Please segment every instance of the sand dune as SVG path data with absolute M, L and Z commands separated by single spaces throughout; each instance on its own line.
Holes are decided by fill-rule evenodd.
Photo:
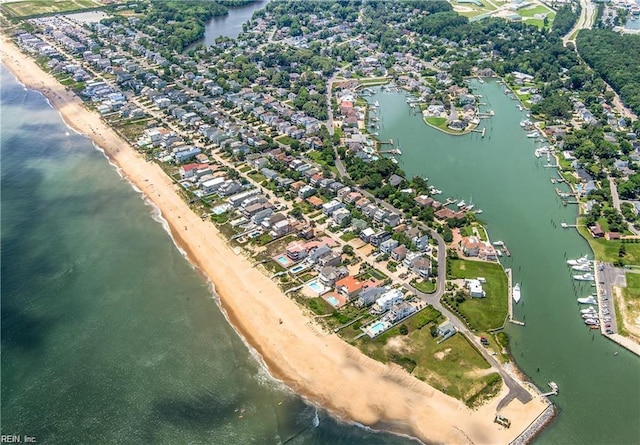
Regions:
M 275 284 L 251 265 L 247 259 L 233 253 L 213 224 L 200 219 L 177 194 L 174 184 L 155 163 L 148 162 L 106 125 L 98 115 L 84 108 L 80 99 L 60 85 L 53 77 L 42 72 L 36 64 L 6 39 L 0 49 L 3 63 L 28 87 L 41 91 L 61 113 L 68 124 L 93 139 L 122 170 L 124 175 L 134 184 L 159 208 L 170 225 L 174 238 L 187 251 L 189 259 L 214 283 L 222 306 L 233 325 L 263 357 L 271 373 L 297 392 L 343 419 L 414 436 L 428 443 L 446 443 L 507 444 L 517 436 L 547 407 L 545 401 L 538 397 L 526 405 L 514 400 L 501 412 L 512 421 L 510 430 L 493 423 L 499 397 L 477 410 L 470 410 L 462 403 L 413 378 L 397 366 L 389 366 L 370 359 L 335 336 L 323 333 L 313 326 L 297 305 L 285 296 Z

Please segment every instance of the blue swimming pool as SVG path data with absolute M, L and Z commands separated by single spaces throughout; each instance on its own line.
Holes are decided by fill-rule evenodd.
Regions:
M 298 264 L 300 265 L 298 265 L 294 266 L 290 271 L 291 273 L 296 274 L 308 267 L 307 266 Z
M 335 297 L 331 296 L 330 296 L 326 298 L 326 301 L 330 303 L 333 307 L 337 307 L 339 306 L 339 302 Z
M 318 294 L 322 293 L 325 289 L 325 287 L 321 284 L 319 283 L 315 280 L 308 282 L 307 285 L 307 286 L 312 290 Z
M 276 258 L 276 260 L 279 264 L 283 266 L 287 266 L 290 262 L 290 261 L 286 256 L 282 255 Z
M 375 336 L 379 334 L 384 331 L 386 327 L 384 322 L 378 322 L 368 328 L 369 334 L 371 336 Z

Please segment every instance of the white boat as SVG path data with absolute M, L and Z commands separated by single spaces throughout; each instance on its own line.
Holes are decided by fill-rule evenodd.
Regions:
M 474 206 L 473 204 L 466 206 L 466 210 L 469 211 L 473 210 Z
M 586 314 L 581 314 L 581 317 L 584 319 L 591 319 L 598 320 L 598 314 L 596 313 L 584 313 Z
M 589 272 L 592 271 L 592 266 L 588 263 L 584 264 L 582 264 L 571 266 L 572 270 L 577 271 L 585 272 Z
M 595 277 L 594 276 L 593 274 L 589 273 L 584 273 L 586 274 L 573 275 L 574 280 L 581 281 L 593 281 Z
M 584 320 L 584 323 L 588 325 L 595 325 L 599 324 L 599 321 L 595 319 L 589 318 Z
M 463 200 L 462 200 L 458 202 L 457 205 L 458 208 L 465 207 L 466 205 L 465 201 Z
M 577 259 L 573 259 L 567 260 L 567 262 L 566 263 L 571 266 L 584 264 L 588 264 L 590 261 L 587 255 L 584 256 Z
M 534 132 L 531 132 L 527 134 L 527 138 L 535 138 L 539 136 L 539 133 L 536 131 L 532 131 Z
M 518 283 L 513 287 L 512 292 L 512 296 L 513 300 L 517 303 L 519 302 L 521 298 L 521 294 L 520 283 Z
M 504 242 L 502 241 L 496 241 L 492 243 L 494 244 L 492 245 L 497 246 L 504 246 Z
M 593 307 L 592 306 L 590 307 L 585 309 L 581 309 L 580 312 L 583 314 L 593 313 L 597 313 L 597 310 Z
M 483 212 L 483 210 L 481 209 L 477 209 L 479 210 L 476 210 L 472 213 L 478 214 L 482 214 Z
M 583 297 L 577 298 L 578 303 L 583 304 L 588 304 L 593 305 L 597 304 L 597 302 L 594 296 L 591 296 L 587 297 Z

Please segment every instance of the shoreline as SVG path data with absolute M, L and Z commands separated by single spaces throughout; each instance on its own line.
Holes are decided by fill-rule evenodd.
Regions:
M 186 259 L 213 285 L 220 306 L 230 323 L 252 350 L 260 355 L 270 374 L 307 400 L 321 406 L 339 419 L 417 438 L 423 442 L 466 443 L 507 443 L 519 436 L 546 408 L 548 401 L 537 396 L 525 406 L 515 399 L 500 412 L 512 421 L 512 429 L 507 430 L 492 422 L 497 405 L 506 392 L 504 384 L 500 395 L 475 410 L 421 382 L 396 366 L 383 364 L 368 357 L 333 334 L 319 333 L 297 304 L 285 296 L 276 284 L 258 270 L 244 257 L 233 252 L 212 222 L 201 220 L 176 193 L 177 187 L 158 165 L 145 159 L 101 120 L 97 114 L 86 109 L 80 99 L 60 85 L 56 79 L 42 71 L 29 56 L 25 55 L 8 39 L 4 39 L 1 51 L 3 64 L 28 88 L 41 92 L 62 116 L 66 124 L 92 140 L 119 171 L 156 208 L 169 227 L 170 235 L 178 248 L 184 250 Z

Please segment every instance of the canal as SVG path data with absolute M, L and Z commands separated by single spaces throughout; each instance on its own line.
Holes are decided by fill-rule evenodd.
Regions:
M 518 123 L 526 117 L 526 111 L 519 110 L 517 101 L 504 94 L 503 86 L 494 81 L 472 82 L 474 93 L 482 96 L 483 109 L 492 109 L 496 115 L 480 124 L 487 129 L 484 139 L 478 132 L 462 136 L 450 136 L 430 127 L 407 105 L 405 93 L 378 90 L 367 100 L 380 103 L 380 138 L 397 140 L 403 153 L 396 158 L 408 177 L 419 176 L 428 177 L 430 184 L 444 191 L 441 200 L 450 197 L 472 203 L 484 212 L 478 216 L 487 226 L 491 239 L 505 241 L 512 255 L 501 262 L 514 270 L 514 282 L 522 282 L 522 299 L 515 309 L 515 317 L 526 322 L 526 327 L 511 325 L 506 328 L 511 340 L 511 351 L 518 365 L 540 389 L 548 390 L 547 381 L 558 382 L 560 393 L 553 400 L 559 409 L 558 419 L 538 438 L 537 443 L 640 443 L 638 420 L 640 416 L 640 359 L 585 326 L 580 316 L 576 298 L 596 291 L 590 284 L 577 284 L 572 278 L 566 260 L 590 252 L 588 244 L 574 229 L 561 229 L 560 222 L 574 222 L 577 212 L 577 205 L 562 206 L 549 179 L 559 176 L 555 168 L 544 168 L 548 159 L 534 157 L 534 149 L 542 144 L 528 137 Z

